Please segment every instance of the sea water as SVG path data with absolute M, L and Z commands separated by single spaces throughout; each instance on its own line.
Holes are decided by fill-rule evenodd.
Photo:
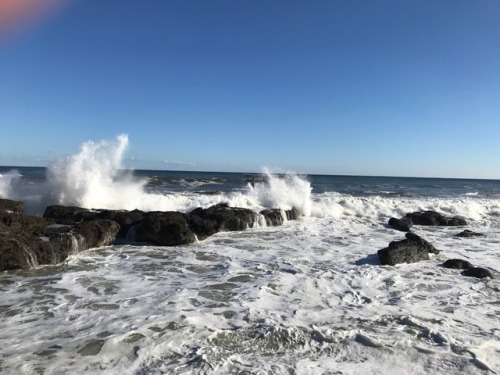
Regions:
M 447 374 L 500 374 L 500 181 L 377 177 L 275 175 L 267 171 L 253 177 L 240 173 L 128 171 L 121 168 L 127 140 L 123 135 L 115 140 L 84 144 L 77 154 L 54 162 L 47 168 L 0 168 L 0 197 L 23 200 L 29 214 L 41 214 L 46 204 L 65 204 L 96 208 L 188 211 L 222 202 L 259 211 L 265 208 L 298 209 L 302 216 L 279 227 L 258 226 L 244 231 L 220 233 L 190 245 L 175 247 L 122 244 L 77 253 L 59 265 L 0 273 L 0 371 L 7 374 Z M 418 210 L 430 210 L 468 219 L 467 228 L 414 226 L 413 231 L 442 251 L 428 261 L 394 266 L 381 266 L 375 253 L 391 241 L 403 239 L 405 234 L 387 226 L 388 219 Z M 458 257 L 492 271 L 496 279 L 478 279 L 461 276 L 459 271 L 440 267 L 444 260 Z M 453 236 L 465 228 L 482 233 L 485 237 L 459 238 Z

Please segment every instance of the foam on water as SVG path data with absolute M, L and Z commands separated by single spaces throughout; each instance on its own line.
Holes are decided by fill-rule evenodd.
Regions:
M 3 274 L 0 283 L 3 297 L 1 311 L 2 335 L 0 342 L 2 349 L 1 367 L 8 373 L 69 373 L 148 374 L 152 373 L 197 374 L 257 373 L 262 374 L 388 373 L 417 374 L 486 374 L 500 371 L 498 309 L 499 280 L 480 280 L 461 276 L 458 271 L 438 266 L 447 258 L 462 257 L 475 264 L 499 270 L 500 262 L 496 248 L 500 234 L 498 229 L 481 228 L 488 236 L 468 241 L 453 238 L 450 228 L 419 228 L 417 232 L 443 251 L 428 261 L 391 267 L 377 265 L 375 252 L 392 240 L 402 238 L 401 233 L 380 225 L 375 227 L 368 223 L 339 221 L 329 218 L 310 218 L 289 222 L 281 228 L 262 228 L 236 233 L 223 233 L 187 247 L 119 246 L 77 254 L 60 266 L 40 268 L 36 271 Z

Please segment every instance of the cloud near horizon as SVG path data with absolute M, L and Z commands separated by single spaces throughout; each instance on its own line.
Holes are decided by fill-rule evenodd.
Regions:
M 193 162 L 189 162 L 172 160 L 165 160 L 164 159 L 163 164 L 169 165 L 180 166 L 195 166 L 197 165 Z

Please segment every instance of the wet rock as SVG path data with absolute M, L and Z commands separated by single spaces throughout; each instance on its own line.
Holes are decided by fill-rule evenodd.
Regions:
M 256 213 L 249 209 L 230 207 L 226 203 L 222 203 L 210 207 L 206 209 L 198 208 L 188 213 L 191 217 L 196 216 L 202 219 L 211 221 L 215 223 L 217 231 L 241 231 L 253 227 L 257 218 Z
M 79 207 L 54 205 L 47 207 L 43 215 L 44 218 L 51 218 L 60 224 L 76 224 L 84 221 L 99 220 L 112 220 L 119 224 L 120 228 L 118 233 L 118 237 L 125 238 L 130 228 L 140 222 L 146 215 L 143 211 L 137 210 L 128 211 L 124 210 L 106 210 L 102 209 L 98 210 L 91 210 Z
M 442 266 L 446 268 L 459 269 L 471 269 L 475 267 L 469 262 L 465 260 L 459 259 L 449 259 L 444 262 Z
M 407 232 L 409 232 L 413 224 L 411 218 L 405 217 L 399 219 L 391 217 L 388 223 L 392 228 L 402 231 Z
M 104 220 L 100 219 L 98 220 L 85 221 L 75 227 L 74 232 L 75 233 L 80 235 L 82 239 L 81 248 L 86 249 L 112 245 L 120 228 L 119 224 L 117 222 L 110 220 Z
M 25 215 L 21 214 L 22 203 L 18 205 L 14 204 L 4 205 L 9 209 L 4 211 L 0 210 L 0 270 L 27 269 L 35 266 L 53 264 L 57 264 L 63 261 L 71 254 L 91 248 L 109 245 L 113 242 L 119 229 L 119 225 L 115 222 L 104 220 L 96 220 L 75 224 L 73 220 L 69 220 L 69 211 L 74 217 L 85 209 L 71 207 L 63 213 L 63 209 L 60 212 L 64 219 L 72 222 L 71 226 L 58 224 L 55 219 Z
M 382 265 L 393 265 L 401 263 L 411 263 L 429 259 L 429 253 L 439 254 L 439 251 L 432 244 L 413 233 L 407 233 L 404 240 L 391 242 L 388 247 L 378 251 L 377 254 Z
M 90 210 L 84 208 L 73 206 L 68 206 L 54 205 L 46 207 L 42 218 L 49 218 L 54 219 L 57 223 L 70 225 L 82 222 L 85 219 L 91 219 L 97 213 Z
M 0 212 L 22 214 L 24 209 L 24 205 L 23 202 L 20 202 L 7 199 L 0 199 Z
M 437 212 L 433 211 L 418 211 L 420 212 L 409 213 L 405 215 L 405 218 L 409 218 L 414 225 L 433 226 L 464 226 L 468 224 L 465 219 L 458 217 L 447 217 Z
M 281 210 L 279 209 L 267 209 L 260 212 L 260 214 L 265 218 L 267 226 L 277 226 L 283 224 L 284 220 L 284 218 Z M 286 211 L 285 214 L 286 216 Z
M 196 239 L 195 234 L 189 227 L 188 222 L 187 215 L 177 212 L 154 212 L 147 215 L 138 226 L 136 231 L 134 240 L 149 242 L 163 246 L 175 246 L 187 244 L 195 242 Z
M 471 268 L 464 270 L 461 274 L 464 276 L 480 278 L 484 278 L 488 277 L 492 279 L 494 278 L 491 272 L 488 270 L 484 268 L 478 267 L 473 267 L 475 268 Z
M 484 237 L 485 235 L 481 233 L 474 232 L 470 230 L 465 230 L 455 235 L 455 237 L 465 238 L 480 237 Z

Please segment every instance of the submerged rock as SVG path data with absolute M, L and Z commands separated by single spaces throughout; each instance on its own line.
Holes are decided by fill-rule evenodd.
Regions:
M 388 247 L 378 251 L 377 254 L 382 265 L 393 265 L 401 263 L 411 263 L 429 259 L 429 253 L 439 254 L 439 251 L 431 244 L 414 233 L 407 233 L 404 240 L 391 242 Z
M 470 230 L 465 230 L 455 235 L 455 237 L 465 238 L 480 237 L 484 237 L 485 235 L 481 233 L 474 232 Z

